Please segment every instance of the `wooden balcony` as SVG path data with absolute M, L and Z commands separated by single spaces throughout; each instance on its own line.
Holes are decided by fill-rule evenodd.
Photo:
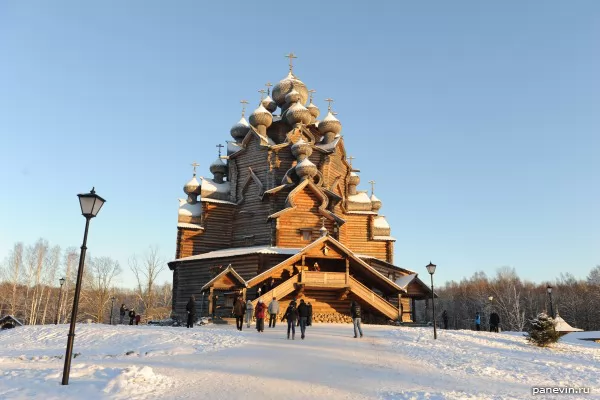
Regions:
M 299 283 L 304 285 L 305 287 L 316 288 L 343 288 L 349 286 L 348 279 L 346 273 L 334 272 L 301 271 Z

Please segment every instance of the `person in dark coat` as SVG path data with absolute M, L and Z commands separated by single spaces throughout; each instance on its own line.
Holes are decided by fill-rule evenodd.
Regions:
M 187 328 L 193 328 L 193 325 L 196 318 L 196 311 L 195 298 L 193 294 L 186 305 L 187 317 Z
M 309 310 L 307 305 L 302 298 L 299 305 L 298 306 L 298 316 L 300 323 L 301 335 L 301 339 L 305 338 L 306 325 L 308 320 Z
M 350 310 L 353 322 L 354 328 L 354 338 L 357 338 L 359 332 L 361 338 L 363 337 L 363 333 L 361 327 L 361 308 L 359 304 L 353 300 L 350 306 Z
M 290 340 L 290 330 L 292 334 L 292 340 L 296 339 L 295 338 L 295 323 L 298 318 L 298 315 L 296 307 L 296 302 L 293 300 L 287 307 L 285 312 L 281 321 L 287 320 L 288 329 L 287 330 L 287 339 Z
M 242 296 L 238 296 L 235 301 L 234 303 L 233 310 L 233 314 L 235 315 L 236 319 L 236 326 L 239 331 L 242 331 L 243 323 L 244 316 L 246 312 L 246 305 L 242 298 Z
M 448 315 L 446 310 L 444 310 L 442 314 L 442 318 L 444 327 L 447 331 L 448 327 L 448 319 L 449 321 Z
M 310 302 L 307 303 L 308 311 L 308 317 L 307 326 L 312 326 L 312 306 Z
M 266 312 L 267 306 L 261 301 L 263 300 L 258 300 L 258 303 L 255 309 L 256 324 L 256 328 L 258 332 L 264 332 L 264 320 Z
M 130 322 L 129 320 L 129 325 L 133 325 L 136 315 L 135 310 L 132 308 L 129 312 L 129 316 Z
M 119 311 L 120 315 L 120 324 L 124 324 L 124 320 L 128 310 L 125 306 L 125 304 L 122 304 Z
M 494 312 L 490 315 L 490 332 L 496 332 L 496 334 L 499 330 L 500 318 L 498 314 Z

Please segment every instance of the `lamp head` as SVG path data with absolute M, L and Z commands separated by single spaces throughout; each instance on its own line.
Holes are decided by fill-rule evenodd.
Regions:
M 436 269 L 436 265 L 430 262 L 426 267 L 427 270 L 430 275 L 432 275 L 434 274 Z
M 94 218 L 98 213 L 102 207 L 105 201 L 102 197 L 98 196 L 93 187 L 90 193 L 78 194 L 82 215 L 88 218 Z
M 547 286 L 547 293 L 549 294 L 553 293 L 552 292 L 553 287 L 549 284 Z
M 66 280 L 64 277 L 59 279 L 60 284 L 61 288 L 64 284 Z

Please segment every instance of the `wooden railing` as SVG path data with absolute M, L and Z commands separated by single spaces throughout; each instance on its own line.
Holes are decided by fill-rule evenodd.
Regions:
M 337 272 L 325 272 L 307 271 L 303 271 L 301 274 L 300 283 L 313 287 L 317 286 L 330 287 L 343 287 L 347 285 L 346 278 L 346 274 Z
M 391 319 L 395 320 L 398 319 L 398 309 L 381 297 L 365 286 L 353 277 L 349 277 L 350 283 L 351 292 L 357 296 L 364 301 L 368 303 Z
M 259 299 L 268 304 L 274 296 L 279 300 L 287 295 L 296 289 L 295 284 L 299 279 L 299 275 L 297 274 L 280 284 L 271 290 L 263 294 L 252 302 L 256 308 Z

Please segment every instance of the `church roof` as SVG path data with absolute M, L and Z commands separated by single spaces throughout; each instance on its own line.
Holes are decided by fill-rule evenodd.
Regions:
M 250 254 L 274 254 L 293 255 L 299 252 L 301 249 L 293 248 L 286 248 L 267 246 L 253 246 L 249 247 L 243 247 L 218 250 L 182 258 L 171 261 L 167 264 L 171 267 L 176 263 L 207 259 L 227 257 Z

